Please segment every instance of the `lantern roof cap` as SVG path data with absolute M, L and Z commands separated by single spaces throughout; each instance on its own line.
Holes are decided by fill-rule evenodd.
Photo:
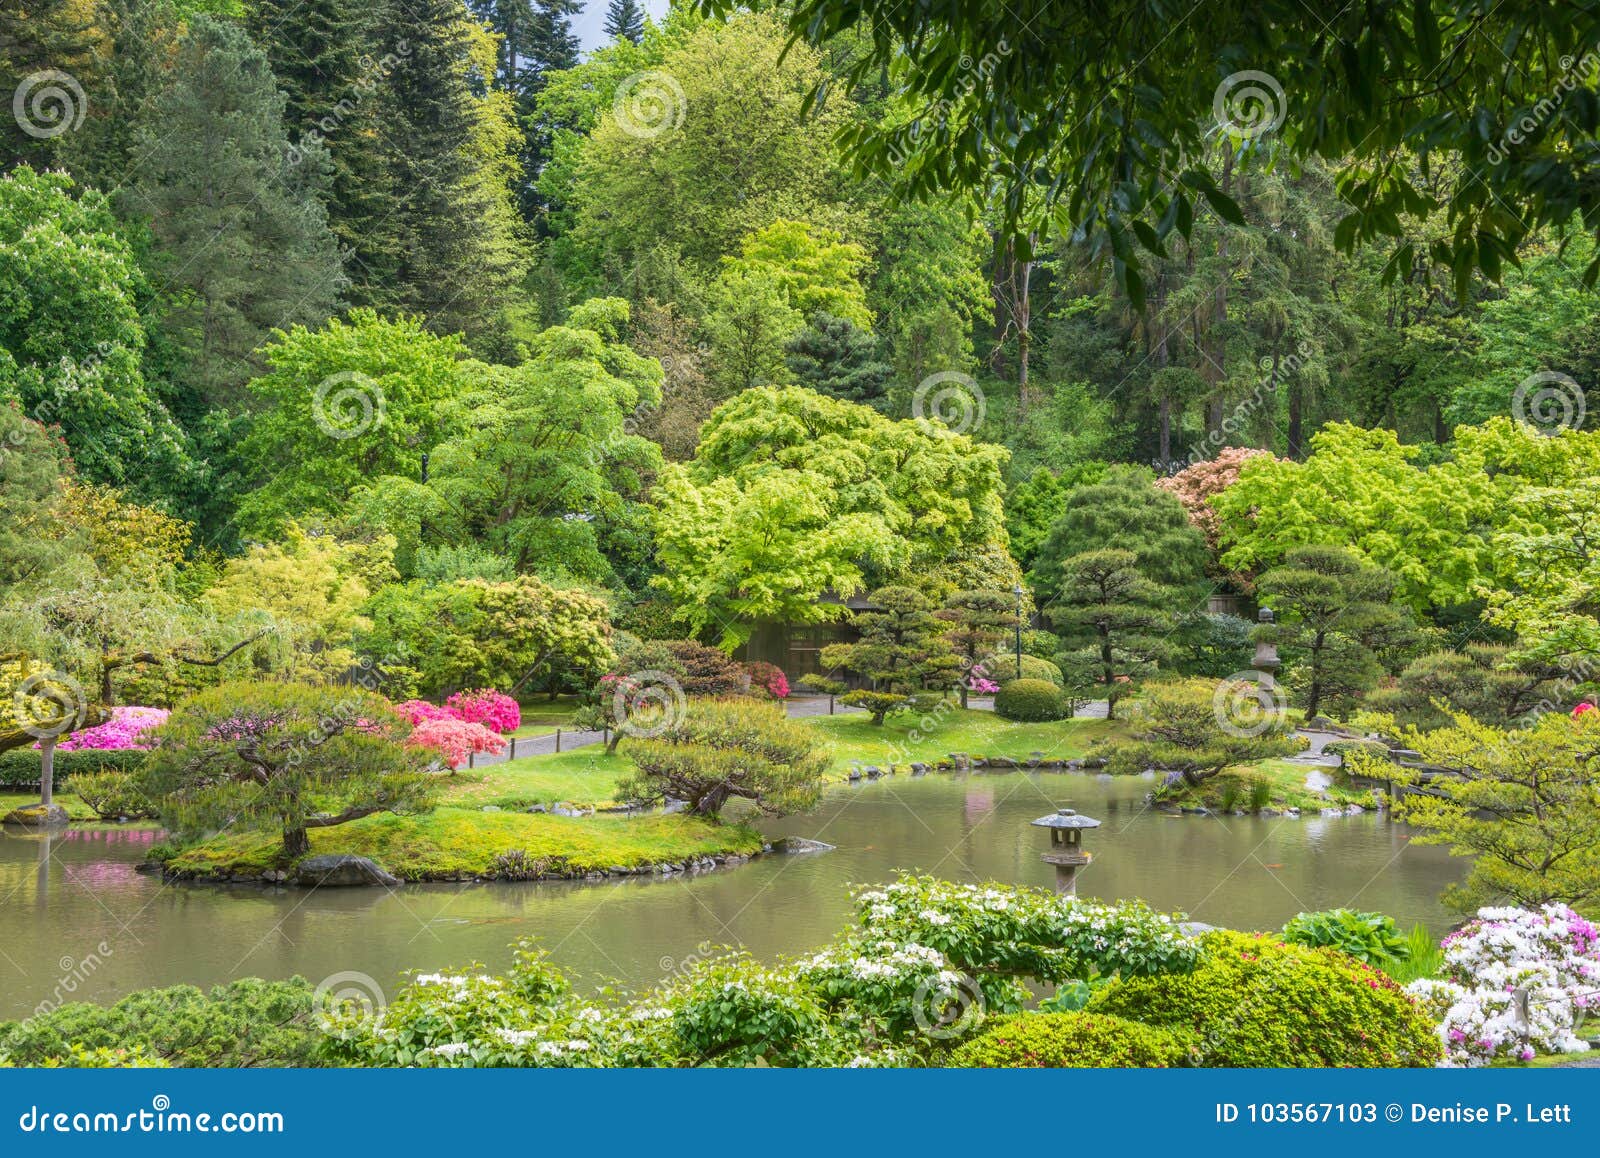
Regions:
M 1033 820 L 1031 825 L 1057 829 L 1087 829 L 1101 826 L 1101 821 L 1077 813 L 1071 808 L 1062 808 L 1052 814 Z

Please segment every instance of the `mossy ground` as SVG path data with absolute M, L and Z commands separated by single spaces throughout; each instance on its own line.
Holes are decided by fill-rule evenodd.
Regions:
M 991 712 L 954 707 L 922 717 L 906 715 L 890 716 L 882 726 L 873 725 L 866 714 L 854 713 L 817 717 L 806 720 L 826 739 L 834 756 L 832 771 L 842 777 L 853 761 L 883 766 L 889 763 L 933 762 L 960 751 L 972 756 L 1005 756 L 1024 761 L 1036 753 L 1047 759 L 1069 759 L 1085 757 L 1097 743 L 1127 735 L 1124 722 L 1101 719 L 1077 718 L 1048 723 L 1012 723 Z
M 568 817 L 442 807 L 417 816 L 378 815 L 311 833 L 312 854 L 349 853 L 370 857 L 402 880 L 422 880 L 491 874 L 498 855 L 521 851 L 531 861 L 543 861 L 562 871 L 578 874 L 617 867 L 629 869 L 713 855 L 748 855 L 761 851 L 762 837 L 751 829 L 676 815 Z M 179 851 L 166 859 L 167 868 L 180 873 L 250 875 L 281 866 L 281 843 L 270 833 L 234 833 Z
M 1231 769 L 1190 790 L 1168 789 L 1161 796 L 1164 802 L 1189 807 L 1202 807 L 1219 812 L 1245 811 L 1254 812 L 1265 806 L 1281 811 L 1292 808 L 1307 812 L 1356 804 L 1369 808 L 1374 802 L 1369 789 L 1334 783 L 1320 789 L 1307 786 L 1308 773 L 1333 769 L 1319 769 L 1281 759 L 1270 759 L 1257 764 Z

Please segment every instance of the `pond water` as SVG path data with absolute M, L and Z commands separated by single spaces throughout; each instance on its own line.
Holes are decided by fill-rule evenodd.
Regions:
M 646 986 L 717 945 L 742 945 L 763 959 L 819 947 L 850 919 L 847 885 L 882 881 L 901 867 L 959 879 L 1050 885 L 1053 871 L 1039 860 L 1048 835 L 1027 822 L 1058 807 L 1073 807 L 1104 822 L 1085 842 L 1096 858 L 1079 880 L 1083 896 L 1137 898 L 1218 926 L 1275 929 L 1298 911 L 1349 905 L 1391 913 L 1404 927 L 1420 921 L 1440 933 L 1450 920 L 1436 898 L 1464 869 L 1441 848 L 1411 845 L 1408 830 L 1377 815 L 1301 819 L 1169 817 L 1144 805 L 1148 781 L 1074 773 L 978 773 L 883 780 L 829 791 L 816 812 L 765 824 L 770 834 L 812 837 L 838 846 L 834 852 L 771 857 L 689 878 L 631 878 L 583 883 L 409 886 L 395 891 L 172 885 L 134 869 L 158 835 L 151 828 L 77 827 L 54 837 L 0 836 L 0 1019 L 25 1016 L 46 1000 L 108 1000 L 135 988 L 184 982 L 205 986 L 240 976 L 325 978 L 348 970 L 365 974 L 392 994 L 404 969 L 432 969 L 478 961 L 498 970 L 509 963 L 509 942 L 534 934 L 583 985 L 615 978 L 630 986 Z

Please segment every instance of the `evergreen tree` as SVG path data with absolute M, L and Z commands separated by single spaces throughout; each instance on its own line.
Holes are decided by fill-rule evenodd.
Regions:
M 1050 615 L 1067 643 L 1081 645 L 1056 656 L 1071 692 L 1097 688 L 1108 702 L 1108 718 L 1116 718 L 1116 704 L 1135 689 L 1137 681 L 1154 672 L 1158 662 L 1172 654 L 1166 639 L 1172 630 L 1172 618 L 1167 609 L 1176 601 L 1177 591 L 1142 574 L 1136 554 L 1128 550 L 1109 548 L 1081 552 L 1065 560 L 1059 598 Z
M 299 138 L 317 121 L 339 114 L 339 101 L 354 98 L 362 72 L 372 8 L 349 0 L 249 0 L 245 13 L 245 25 L 255 43 L 264 51 L 286 99 L 285 115 L 292 138 Z
M 846 400 L 885 409 L 887 385 L 892 368 L 879 358 L 877 342 L 873 335 L 848 320 L 820 311 L 812 316 L 807 326 L 786 344 L 787 362 L 797 384 Z
M 1002 673 L 982 671 L 982 662 L 994 653 L 998 644 L 1019 625 L 1015 596 L 1007 591 L 978 589 L 954 591 L 933 616 L 947 624 L 945 639 L 961 661 L 962 677 L 958 682 L 961 706 L 966 709 L 971 684 L 975 678 L 997 679 Z
M 140 161 L 126 201 L 129 209 L 149 219 L 160 250 L 157 272 L 165 286 L 160 305 L 164 335 L 178 348 L 178 377 L 185 390 L 179 411 L 202 411 L 227 402 L 254 370 L 253 354 L 274 327 L 319 322 L 333 310 L 343 280 L 337 248 L 317 195 L 325 186 L 324 152 L 309 143 L 294 165 L 283 123 L 284 98 L 263 54 L 235 24 L 199 14 L 188 24 L 163 88 L 151 99 L 135 137 Z
M 471 87 L 484 34 L 452 0 L 383 0 L 374 17 L 373 53 L 404 54 L 403 62 L 379 75 L 353 129 L 376 142 L 371 157 L 362 157 L 351 202 L 351 300 L 356 304 L 424 316 L 435 333 L 464 332 L 476 339 L 490 330 L 520 273 L 518 247 L 498 209 L 506 194 L 506 179 L 492 153 L 498 129 L 484 120 L 500 116 L 493 92 L 477 98 Z
M 610 0 L 604 27 L 604 32 L 614 40 L 626 39 L 637 45 L 642 41 L 644 26 L 644 12 L 642 6 L 635 0 Z

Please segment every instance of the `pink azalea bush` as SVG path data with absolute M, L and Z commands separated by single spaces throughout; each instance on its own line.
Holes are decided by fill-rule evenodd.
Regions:
M 1587 1012 L 1600 1006 L 1600 934 L 1593 924 L 1563 904 L 1549 904 L 1538 910 L 1503 907 L 1480 908 L 1476 919 L 1442 941 L 1447 977 L 1414 981 L 1407 989 L 1438 1021 L 1447 1066 L 1483 1066 L 1497 1059 L 1530 1060 L 1536 1055 L 1585 1051 L 1589 1047 L 1576 1031 Z
M 457 718 L 469 723 L 481 724 L 497 732 L 504 734 L 516 731 L 521 726 L 520 707 L 515 699 L 508 695 L 489 688 L 459 692 L 449 697 L 446 702 L 446 709 Z
M 394 711 L 414 727 L 428 721 L 449 720 L 459 718 L 448 709 L 420 699 L 413 699 L 393 704 Z
M 112 708 L 110 719 L 94 727 L 74 732 L 56 744 L 59 751 L 87 750 L 148 750 L 152 745 L 154 738 L 146 734 L 167 721 L 170 713 L 166 709 L 138 706 L 119 706 Z
M 966 680 L 969 692 L 982 695 L 989 695 L 998 692 L 1000 686 L 988 677 L 985 666 L 981 664 L 974 664 L 970 669 Z
M 469 722 L 452 717 L 425 720 L 416 725 L 406 743 L 408 747 L 430 750 L 438 753 L 449 768 L 454 771 L 467 761 L 470 755 L 487 753 L 495 756 L 504 751 L 507 742 L 502 736 L 478 723 Z
M 744 665 L 750 677 L 752 691 L 763 691 L 775 699 L 787 699 L 791 693 L 790 685 L 784 672 L 775 665 L 764 661 L 753 661 Z

